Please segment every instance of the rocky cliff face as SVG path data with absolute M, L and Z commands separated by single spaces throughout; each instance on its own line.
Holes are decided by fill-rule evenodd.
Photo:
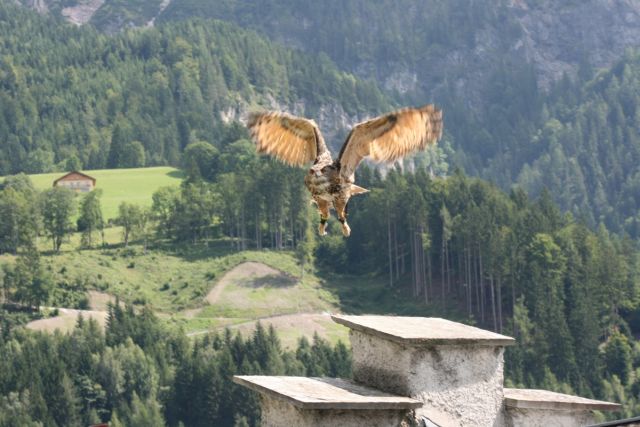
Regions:
M 318 125 L 330 149 L 337 154 L 349 130 L 356 124 L 370 117 L 368 116 L 349 115 L 339 104 L 325 104 L 313 111 L 309 111 L 306 100 L 299 100 L 292 105 L 288 105 L 270 96 L 261 103 L 263 108 L 279 111 L 286 111 L 295 115 L 312 118 Z M 242 100 L 239 100 L 236 105 L 219 112 L 219 117 L 223 122 L 228 123 L 235 121 L 246 122 L 248 114 L 257 108 Z
M 514 1 L 510 8 L 515 19 L 522 28 L 522 35 L 512 42 L 513 49 L 522 49 L 526 59 L 535 64 L 542 87 L 548 87 L 549 82 L 559 79 L 565 73 L 572 75 L 577 73 L 581 63 L 587 63 L 596 69 L 610 66 L 615 60 L 619 59 L 627 48 L 636 48 L 640 43 L 640 2 L 632 0 L 588 0 L 586 1 Z
M 422 92 L 431 98 L 440 99 L 445 95 L 466 99 L 469 107 L 482 107 L 483 89 L 487 84 L 487 70 L 494 68 L 496 63 L 515 64 L 527 64 L 532 66 L 539 87 L 546 89 L 565 74 L 574 78 L 582 67 L 595 69 L 606 68 L 622 57 L 626 49 L 639 47 L 640 43 L 640 2 L 633 0 L 591 0 L 569 1 L 543 0 L 513 0 L 503 7 L 505 14 L 498 25 L 494 23 L 476 28 L 471 41 L 420 60 L 414 65 L 398 67 L 393 63 L 385 64 L 386 71 L 380 77 L 385 88 L 397 90 L 402 93 Z M 371 75 L 372 64 L 361 64 L 355 71 L 361 75 Z

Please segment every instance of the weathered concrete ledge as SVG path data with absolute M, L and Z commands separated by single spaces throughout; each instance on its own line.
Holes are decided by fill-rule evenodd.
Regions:
M 368 315 L 361 316 L 339 315 L 332 315 L 333 320 L 352 329 L 401 344 L 413 346 L 469 345 L 482 346 L 509 346 L 515 344 L 515 340 L 510 337 L 488 331 L 439 318 L 409 317 Z
M 275 376 L 234 376 L 233 381 L 267 396 L 282 400 L 302 409 L 355 410 L 408 410 L 422 407 L 422 402 L 410 398 L 388 394 L 371 388 L 359 385 L 347 380 L 335 378 L 318 378 Z
M 576 410 L 588 411 L 593 410 L 617 410 L 621 408 L 620 404 L 596 400 L 544 390 L 532 389 L 520 389 L 504 388 L 504 401 L 507 408 L 536 409 L 561 410 L 575 411 Z

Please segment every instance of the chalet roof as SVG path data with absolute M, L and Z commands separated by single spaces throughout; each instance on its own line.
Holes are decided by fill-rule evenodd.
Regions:
M 620 404 L 597 400 L 589 399 L 581 397 L 553 392 L 545 390 L 531 389 L 520 389 L 504 388 L 504 401 L 507 408 L 542 409 L 569 410 L 610 410 L 615 411 L 621 408 Z
M 411 398 L 393 395 L 360 385 L 348 380 L 336 378 L 315 378 L 280 376 L 234 376 L 232 380 L 236 383 L 268 396 L 285 401 L 301 409 L 329 409 L 352 410 L 384 410 L 389 409 L 398 410 L 418 408 L 422 406 L 422 402 Z
M 402 344 L 415 346 L 428 345 L 468 345 L 505 346 L 515 344 L 515 340 L 510 337 L 462 324 L 439 318 L 410 317 L 368 315 L 360 316 L 340 315 L 332 315 L 333 320 L 352 329 Z
M 95 178 L 88 175 L 79 171 L 70 171 L 64 175 L 55 180 L 54 180 L 53 184 L 54 186 L 60 181 L 74 174 L 76 174 L 86 178 L 92 181 L 95 186 L 96 179 Z

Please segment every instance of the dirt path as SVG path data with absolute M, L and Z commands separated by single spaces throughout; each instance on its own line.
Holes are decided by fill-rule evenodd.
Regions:
M 82 310 L 63 308 L 59 308 L 59 316 L 49 318 L 36 320 L 28 323 L 26 327 L 33 330 L 52 332 L 57 329 L 63 332 L 71 331 L 75 326 L 78 317 L 81 313 L 84 319 L 93 318 L 103 327 L 106 325 L 107 311 L 87 310 Z
M 108 307 L 108 302 L 115 303 L 116 299 L 113 295 L 98 291 L 94 290 L 88 290 L 89 305 L 91 310 L 106 311 Z
M 57 329 L 63 332 L 68 332 L 74 329 L 78 316 L 82 315 L 84 319 L 93 318 L 104 328 L 107 316 L 107 307 L 109 302 L 115 302 L 115 296 L 94 290 L 89 290 L 88 294 L 90 310 L 83 310 L 67 308 L 57 308 L 59 313 L 58 316 L 32 321 L 27 324 L 27 328 L 34 330 L 52 332 Z M 41 307 L 44 309 L 54 310 L 56 307 Z
M 316 333 L 321 337 L 331 342 L 335 342 L 338 339 L 345 343 L 349 343 L 347 328 L 337 324 L 332 321 L 329 313 L 297 313 L 260 318 L 245 322 L 217 328 L 219 331 L 226 327 L 234 331 L 238 331 L 246 337 L 254 331 L 258 321 L 267 329 L 271 324 L 276 330 L 284 348 L 295 349 L 300 338 L 304 335 L 310 342 Z M 211 330 L 202 330 L 189 333 L 188 336 L 196 336 L 206 334 L 211 332 Z
M 329 313 L 298 313 L 292 314 L 279 315 L 257 319 L 231 326 L 230 329 L 237 329 L 243 331 L 253 331 L 257 322 L 261 322 L 266 327 L 273 325 L 276 330 L 289 328 L 303 330 L 311 335 L 315 332 L 322 334 L 324 331 L 323 322 L 332 321 Z
M 259 262 L 245 262 L 238 265 L 224 274 L 224 275 L 207 295 L 204 299 L 210 304 L 214 304 L 219 300 L 220 296 L 228 284 L 240 281 L 253 281 L 271 276 L 282 276 L 284 280 L 290 280 L 285 274 L 280 271 Z

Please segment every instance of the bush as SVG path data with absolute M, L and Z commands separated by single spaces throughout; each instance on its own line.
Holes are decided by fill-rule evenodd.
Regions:
M 145 305 L 147 302 L 146 298 L 143 296 L 138 296 L 133 300 L 133 304 L 136 305 Z
M 334 234 L 326 236 L 321 240 L 316 249 L 315 254 L 318 263 L 322 265 L 330 268 L 336 271 L 344 271 L 348 265 L 348 255 L 345 240 L 341 235 Z
M 83 310 L 86 310 L 90 308 L 90 302 L 88 297 L 86 294 L 81 297 L 78 300 L 75 307 L 73 307 L 79 309 Z

